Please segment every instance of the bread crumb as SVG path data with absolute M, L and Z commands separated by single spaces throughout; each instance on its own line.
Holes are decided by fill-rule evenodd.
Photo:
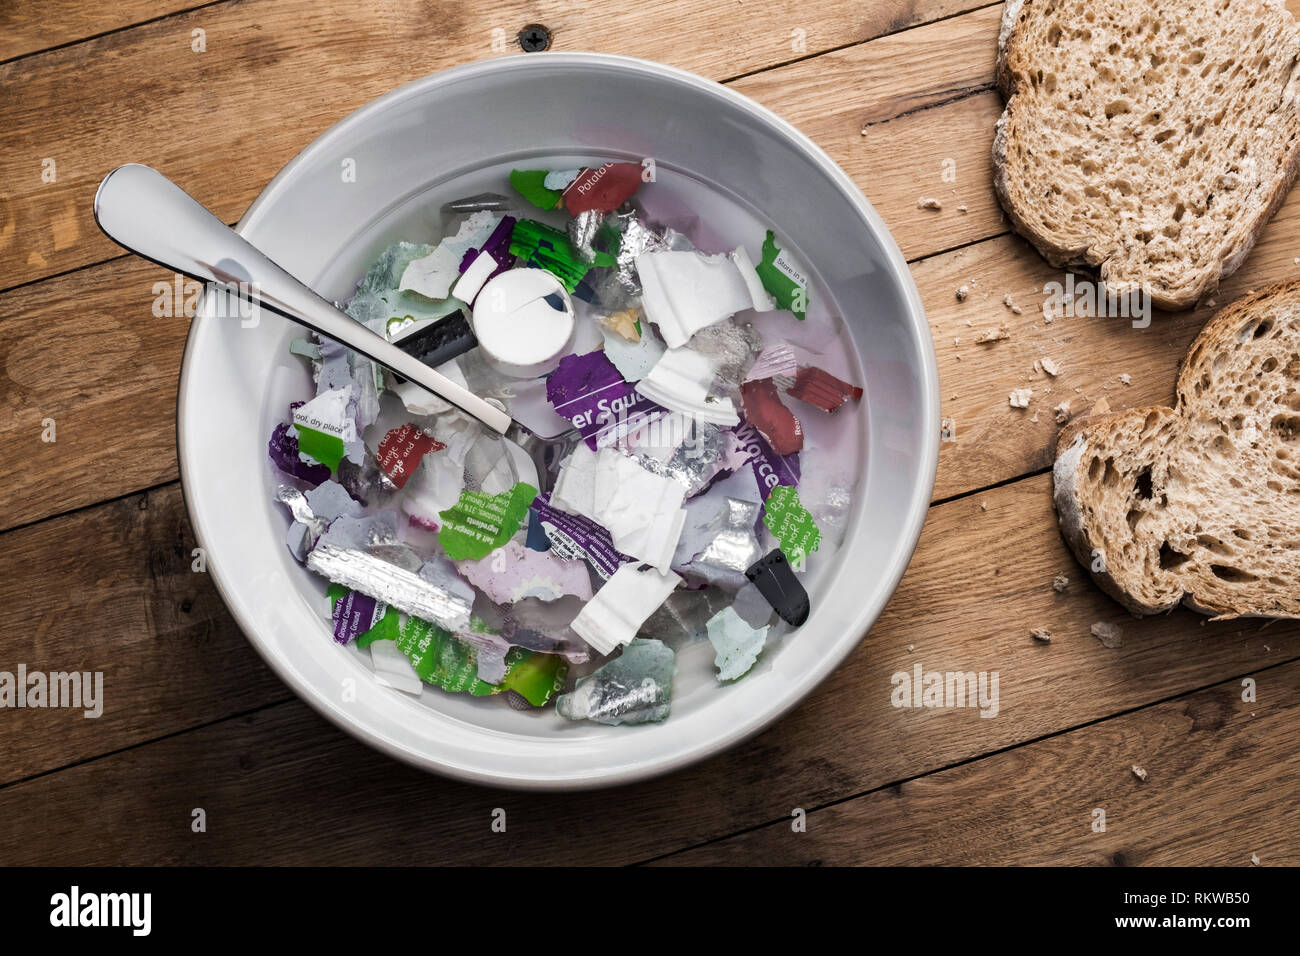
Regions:
M 1050 631 L 1045 628 L 1035 628 L 1031 630 L 1031 635 L 1035 641 L 1042 643 L 1051 643 L 1052 637 Z
M 1057 423 L 1063 425 L 1067 423 L 1071 417 L 1070 404 L 1068 400 L 1055 406 L 1053 412 Z
M 1054 576 L 1052 586 L 1053 590 L 1058 593 L 1063 593 L 1068 589 L 1070 582 L 1068 577 L 1064 574 L 1058 574 Z
M 1145 782 L 1147 778 L 1148 774 L 1146 770 L 1135 763 L 1131 768 L 1131 770 L 1134 776 L 1141 781 Z
M 1102 414 L 1109 412 L 1110 408 L 1108 400 L 1104 397 L 1102 397 L 1094 404 L 1091 410 L 1091 414 L 1095 415 Z
M 1101 642 L 1103 646 L 1112 649 L 1121 647 L 1123 642 L 1122 629 L 1119 625 L 1107 622 L 1094 622 L 1090 628 L 1090 633 Z
M 1043 370 L 1049 375 L 1054 377 L 1060 374 L 1060 367 L 1055 361 L 1049 358 L 1043 358 L 1040 363 Z
M 1250 859 L 1253 866 L 1260 866 L 1260 859 L 1257 854 L 1252 853 Z
M 977 336 L 975 340 L 975 344 L 986 344 L 998 341 L 1005 340 L 1010 338 L 1010 330 L 1005 325 L 997 328 L 990 328 Z
M 965 215 L 968 211 L 966 204 L 962 204 L 957 207 L 958 212 Z
M 1028 408 L 1032 394 L 1032 389 L 1028 388 L 1016 389 L 1009 393 L 1009 403 L 1012 408 Z
M 1036 424 L 1039 420 L 1039 414 L 1037 409 L 1029 421 Z
M 917 204 L 918 208 L 932 210 L 942 210 L 942 203 L 937 198 L 931 197 L 925 197 L 918 199 Z
M 1131 377 L 1128 373 L 1123 373 L 1118 376 L 1120 383 L 1125 386 L 1131 386 Z
M 911 654 L 914 650 L 914 644 L 910 644 L 907 647 L 907 651 Z
M 1207 307 L 1213 308 L 1217 306 L 1216 300 L 1211 298 L 1205 301 Z
M 988 505 L 987 501 L 982 501 L 980 504 L 981 511 L 988 511 Z
M 941 442 L 949 443 L 956 442 L 955 427 L 955 423 L 953 418 L 943 418 L 941 421 Z
M 970 292 L 970 287 L 964 284 L 957 289 L 955 294 L 958 302 L 963 302 L 968 296 Z

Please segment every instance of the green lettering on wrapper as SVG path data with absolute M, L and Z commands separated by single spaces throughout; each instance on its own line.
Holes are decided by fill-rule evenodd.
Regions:
M 443 522 L 438 539 L 448 557 L 454 560 L 480 560 L 498 548 L 504 546 L 519 529 L 527 515 L 529 506 L 538 493 L 537 489 L 520 481 L 508 492 L 491 496 L 481 491 L 463 491 L 457 504 L 438 514 Z

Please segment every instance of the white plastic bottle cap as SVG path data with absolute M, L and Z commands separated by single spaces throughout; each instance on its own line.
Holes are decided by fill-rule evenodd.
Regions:
M 556 277 L 543 269 L 524 267 L 509 270 L 488 281 L 478 294 L 473 309 L 473 326 L 483 357 L 495 369 L 505 375 L 518 378 L 534 378 L 553 371 L 572 346 L 575 330 L 574 306 L 568 292 Z

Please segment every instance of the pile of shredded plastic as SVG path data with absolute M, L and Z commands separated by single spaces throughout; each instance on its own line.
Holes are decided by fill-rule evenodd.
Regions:
M 427 684 L 473 696 L 500 695 L 520 710 L 556 701 L 561 716 L 609 723 L 657 722 L 669 714 L 678 647 L 705 638 L 713 644 L 718 683 L 739 680 L 755 665 L 775 629 L 802 625 L 810 606 L 799 576 L 824 531 L 799 494 L 801 470 L 810 468 L 800 416 L 834 415 L 863 392 L 811 363 L 796 343 L 761 334 L 754 325 L 762 313 L 787 312 L 784 328 L 798 327 L 808 306 L 807 276 L 767 231 L 757 265 L 744 247 L 711 255 L 694 248 L 692 237 L 648 220 L 634 194 L 644 187 L 640 164 L 616 163 L 566 171 L 514 171 L 509 178 L 517 196 L 482 194 L 443 206 L 445 237 L 435 245 L 405 242 L 388 247 L 367 272 L 345 310 L 358 321 L 511 413 L 517 425 L 503 438 L 446 402 L 328 340 L 297 339 L 290 350 L 310 362 L 317 394 L 292 405 L 268 443 L 280 500 L 292 515 L 286 543 L 297 560 L 326 580 L 334 641 L 368 650 L 377 680 L 415 695 Z

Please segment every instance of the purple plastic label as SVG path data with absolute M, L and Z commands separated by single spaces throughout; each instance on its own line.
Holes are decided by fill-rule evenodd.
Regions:
M 291 424 L 282 422 L 277 424 L 268 443 L 268 453 L 273 464 L 285 473 L 317 485 L 327 480 L 332 476 L 329 467 L 323 465 L 302 461 L 299 456 L 298 440 L 287 433 Z M 290 406 L 291 411 L 304 404 L 300 402 Z
M 742 421 L 735 433 L 744 446 L 748 461 L 754 472 L 764 502 L 776 486 L 796 487 L 800 479 L 799 453 L 781 456 L 775 453 L 766 441 L 750 423 Z
M 618 442 L 629 434 L 667 415 L 668 411 L 635 391 L 632 385 L 626 382 L 602 349 L 585 354 L 566 356 L 547 380 L 547 397 L 558 414 L 569 420 L 580 432 L 592 450 Z
M 513 230 L 517 220 L 510 216 L 503 216 L 489 237 L 479 249 L 470 248 L 465 253 L 459 266 L 460 273 L 465 273 L 480 253 L 487 252 L 499 265 L 492 275 L 494 277 L 512 266 L 515 257 L 509 254 L 509 247 Z
M 549 505 L 550 497 L 549 492 L 534 499 L 531 507 L 551 543 L 551 550 L 564 559 L 586 558 L 601 577 L 606 580 L 616 571 L 620 564 L 630 560 L 613 546 L 611 535 L 604 527 L 586 517 L 558 510 Z
M 382 603 L 371 597 L 356 591 L 350 591 L 335 602 L 333 609 L 333 637 L 337 643 L 346 645 L 375 625 L 375 621 L 382 617 L 386 608 Z

